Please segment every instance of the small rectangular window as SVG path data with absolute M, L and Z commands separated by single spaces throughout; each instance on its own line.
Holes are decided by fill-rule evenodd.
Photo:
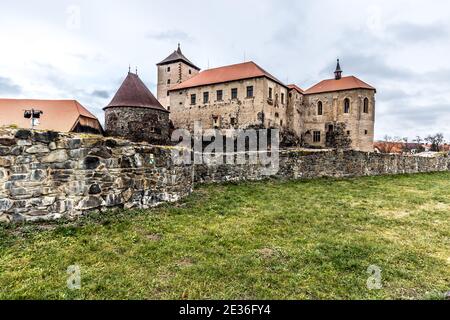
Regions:
M 169 85 L 171 84 L 171 80 L 169 78 L 167 81 L 168 86 Z
M 217 116 L 213 116 L 213 127 L 215 128 L 219 128 L 220 124 L 220 118 Z
M 203 103 L 209 103 L 209 92 L 204 92 L 203 95 Z
M 269 99 L 272 99 L 273 97 L 273 89 L 271 88 L 269 88 Z
M 231 88 L 231 99 L 237 99 L 238 97 L 238 90 L 237 88 L 233 88 L 232 90 Z
M 321 132 L 319 131 L 314 131 L 313 136 L 313 141 L 314 143 L 318 143 L 321 142 Z
M 196 103 L 196 94 L 191 94 L 191 105 L 195 105 Z
M 170 92 L 168 90 L 167 92 L 167 96 L 170 96 Z
M 217 101 L 223 101 L 223 90 L 217 90 L 216 95 L 217 93 Z
M 236 125 L 236 118 L 232 117 L 230 120 L 230 122 L 232 126 Z
M 281 93 L 281 103 L 284 104 L 285 104 L 285 94 L 283 93 Z
M 167 69 L 167 72 L 170 72 L 171 70 L 171 68 L 169 66 Z
M 254 91 L 254 87 L 252 86 L 247 86 L 247 98 L 253 98 L 254 94 L 253 89 Z
M 368 135 L 368 130 L 365 130 L 365 135 Z

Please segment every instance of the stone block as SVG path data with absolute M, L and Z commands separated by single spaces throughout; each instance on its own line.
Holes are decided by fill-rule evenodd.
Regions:
M 64 162 L 68 160 L 69 158 L 66 150 L 54 150 L 56 151 L 51 151 L 48 155 L 42 158 L 41 161 L 44 163 L 49 163 Z

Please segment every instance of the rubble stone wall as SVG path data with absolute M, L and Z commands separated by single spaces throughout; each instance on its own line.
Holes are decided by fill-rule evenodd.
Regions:
M 64 217 L 75 217 L 92 210 L 105 210 L 109 208 L 149 208 L 164 202 L 176 201 L 189 194 L 193 189 L 193 166 L 177 166 L 172 161 L 170 148 L 153 146 L 146 144 L 135 144 L 128 141 L 97 136 L 60 134 L 51 132 L 31 132 L 27 130 L 0 130 L 0 222 L 20 221 L 49 220 Z
M 326 151 L 280 151 L 279 161 L 273 173 L 269 174 L 260 163 L 239 165 L 217 164 L 217 158 L 210 159 L 210 164 L 182 165 L 176 164 L 172 158 L 173 147 L 163 147 L 92 135 L 63 134 L 51 132 L 32 132 L 28 130 L 0 129 L 0 222 L 50 220 L 66 217 L 73 218 L 95 210 L 100 211 L 115 208 L 150 208 L 165 202 L 175 202 L 190 194 L 196 185 L 204 183 L 218 183 L 230 181 L 261 180 L 272 177 L 283 179 L 299 179 L 323 177 L 348 177 L 412 173 L 449 171 L 450 167 L 449 157 L 426 158 L 411 156 L 388 155 L 353 151 L 344 152 Z M 238 154 L 232 154 L 231 158 L 236 158 Z

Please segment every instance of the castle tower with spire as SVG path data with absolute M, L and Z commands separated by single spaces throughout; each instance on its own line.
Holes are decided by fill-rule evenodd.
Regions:
M 199 73 L 201 70 L 183 55 L 180 44 L 178 44 L 178 49 L 176 50 L 164 60 L 157 64 L 158 70 L 157 98 L 163 107 L 170 111 L 170 101 L 169 90 L 175 86 L 191 78 Z

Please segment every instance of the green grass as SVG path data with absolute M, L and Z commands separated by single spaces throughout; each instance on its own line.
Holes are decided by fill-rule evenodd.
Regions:
M 406 176 L 374 177 L 340 180 L 326 179 L 292 182 L 268 181 L 264 182 L 203 186 L 187 199 L 175 205 L 168 205 L 152 210 L 96 214 L 75 223 L 65 222 L 42 225 L 7 226 L 0 228 L 0 299 L 376 299 L 442 299 L 443 294 L 450 290 L 450 172 Z M 66 288 L 67 267 L 78 264 L 81 268 L 82 289 L 73 291 Z M 382 290 L 368 290 L 366 283 L 368 276 L 367 269 L 371 264 L 382 268 Z

